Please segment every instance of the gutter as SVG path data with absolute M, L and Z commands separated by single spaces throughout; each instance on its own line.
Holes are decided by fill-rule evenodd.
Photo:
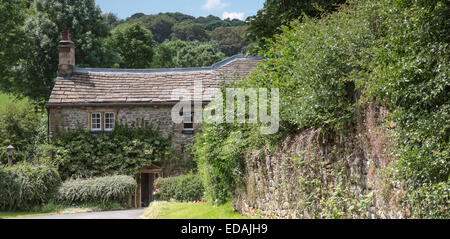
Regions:
M 69 106 L 73 107 L 90 106 L 143 106 L 171 106 L 176 104 L 180 102 L 181 101 L 168 101 L 164 102 L 103 102 L 88 102 L 86 103 L 82 102 L 76 103 L 78 102 L 70 103 L 72 102 L 64 103 L 47 103 L 46 107 L 49 111 L 49 108 L 54 107 L 62 107 Z M 202 101 L 202 104 L 205 105 L 209 103 L 211 101 Z

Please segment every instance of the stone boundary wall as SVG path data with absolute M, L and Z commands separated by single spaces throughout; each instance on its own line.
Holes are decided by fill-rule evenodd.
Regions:
M 389 177 L 389 166 L 393 159 L 388 155 L 392 144 L 389 139 L 390 131 L 384 120 L 388 112 L 383 108 L 373 104 L 362 110 L 354 131 L 344 135 L 338 135 L 326 136 L 321 133 L 321 129 L 309 129 L 289 136 L 278 144 L 274 152 L 264 149 L 254 151 L 246 161 L 246 185 L 236 189 L 233 207 L 243 215 L 259 215 L 265 218 L 406 218 L 410 216 L 406 206 L 401 203 L 404 192 L 400 183 Z

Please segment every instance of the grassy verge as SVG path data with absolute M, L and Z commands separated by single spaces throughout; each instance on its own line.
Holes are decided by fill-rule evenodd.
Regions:
M 189 203 L 167 202 L 152 202 L 146 211 L 143 216 L 148 219 L 251 219 L 251 218 L 243 216 L 233 211 L 231 204 L 231 202 L 218 206 L 214 206 L 204 203 Z

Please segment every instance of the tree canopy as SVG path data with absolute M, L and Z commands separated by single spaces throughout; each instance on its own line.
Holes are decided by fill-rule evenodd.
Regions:
M 2 91 L 12 91 L 17 85 L 14 68 L 18 67 L 20 58 L 24 53 L 23 45 L 25 41 L 26 35 L 22 28 L 26 15 L 26 1 L 22 0 L 0 0 L 0 53 L 0 86 Z
M 37 0 L 31 7 L 31 15 L 26 21 L 24 27 L 27 36 L 27 40 L 24 49 L 24 53 L 21 58 L 20 75 L 22 76 L 15 79 L 15 83 L 11 90 L 34 99 L 46 99 L 50 94 L 57 73 L 58 63 L 58 43 L 61 38 L 61 31 L 69 28 L 76 47 L 76 62 L 78 66 L 103 67 L 107 67 L 112 66 L 115 58 L 112 51 L 104 47 L 102 39 L 108 36 L 109 32 L 107 24 L 102 20 L 101 11 L 95 4 L 94 0 L 74 0 L 70 1 L 60 0 Z
M 211 65 L 224 59 L 225 55 L 221 52 L 217 44 L 213 42 L 200 42 L 196 41 L 192 42 L 187 42 L 179 40 L 175 40 L 162 43 L 157 47 L 154 60 L 154 67 L 161 68 L 193 67 L 211 66 Z
M 250 41 L 257 42 L 260 46 L 264 46 L 266 39 L 272 38 L 274 34 L 281 33 L 281 26 L 287 26 L 292 20 L 299 19 L 301 20 L 303 16 L 318 18 L 327 13 L 334 11 L 338 8 L 338 4 L 342 4 L 346 2 L 346 0 L 266 0 L 263 8 L 257 12 L 256 16 L 251 16 L 246 20 L 249 26 L 247 33 L 247 39 Z
M 237 54 L 242 52 L 247 43 L 243 37 L 247 27 L 245 26 L 238 26 L 234 27 L 221 27 L 217 28 L 210 33 L 211 40 L 213 40 L 217 42 L 221 50 L 225 55 L 230 56 Z
M 209 40 L 209 37 L 204 27 L 200 24 L 194 22 L 190 20 L 187 21 L 184 21 L 180 23 L 175 24 L 172 29 L 173 31 L 174 32 L 170 35 L 174 38 L 186 41 L 194 41 L 196 40 L 201 41 L 205 41 Z
M 122 59 L 121 60 L 120 67 L 125 68 L 145 68 L 149 67 L 152 61 L 153 53 L 154 53 L 153 49 L 154 43 L 152 33 L 148 30 L 143 27 L 139 22 L 121 29 L 116 29 L 113 33 L 111 37 L 108 41 L 108 46 L 116 50 L 120 55 Z

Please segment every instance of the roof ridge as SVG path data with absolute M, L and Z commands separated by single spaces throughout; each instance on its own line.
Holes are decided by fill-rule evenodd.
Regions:
M 213 66 L 203 67 L 177 68 L 165 68 L 143 69 L 134 69 L 112 68 L 86 68 L 74 67 L 74 73 L 80 73 L 84 74 L 91 73 L 115 73 L 122 74 L 120 73 L 131 74 L 143 74 L 166 73 L 176 73 L 193 72 L 197 72 L 212 71 L 217 70 L 239 59 L 256 59 L 260 60 L 262 58 L 258 56 L 247 56 L 243 54 L 239 54 L 232 56 L 212 65 Z

